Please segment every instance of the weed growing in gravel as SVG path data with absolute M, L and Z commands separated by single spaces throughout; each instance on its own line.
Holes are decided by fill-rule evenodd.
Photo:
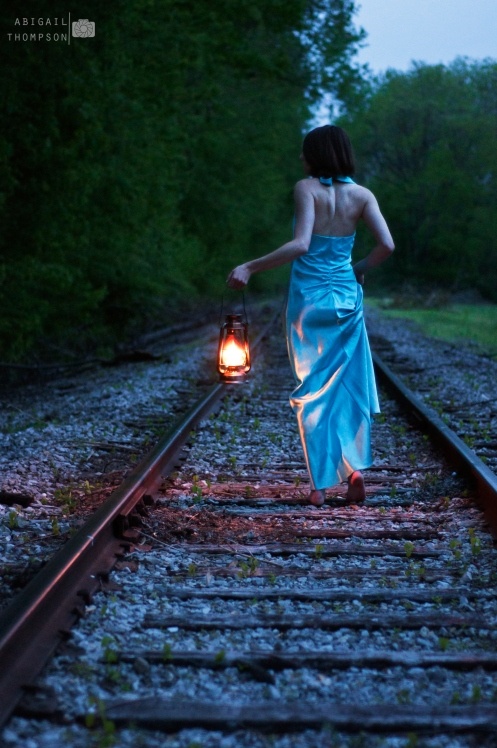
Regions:
M 243 579 L 254 574 L 259 567 L 259 563 L 258 559 L 253 556 L 249 556 L 248 561 L 240 560 L 236 563 L 240 569 L 237 575 L 239 579 Z
M 264 469 L 267 465 L 269 457 L 269 454 L 265 454 L 261 461 L 261 469 Z
M 91 680 L 93 677 L 93 669 L 88 663 L 82 662 L 75 662 L 70 665 L 70 669 L 73 674 L 77 677 L 81 678 L 85 680 Z
M 229 422 L 231 418 L 232 414 L 229 410 L 225 410 L 223 411 L 217 415 L 217 418 L 219 422 L 229 423 Z
M 408 689 L 402 689 L 397 692 L 396 697 L 397 695 L 397 702 L 402 705 L 406 705 L 411 703 L 410 692 Z
M 486 442 L 491 440 L 492 436 L 489 426 L 485 426 L 480 432 L 480 435 L 479 433 L 481 439 Z
M 226 658 L 226 651 L 222 649 L 216 653 L 215 659 L 215 663 L 218 664 L 222 664 Z
M 194 475 L 192 481 L 192 485 L 191 492 L 193 499 L 194 503 L 197 503 L 201 501 L 203 496 L 202 489 L 201 485 L 199 483 L 199 479 L 198 475 Z
M 231 433 L 230 442 L 229 441 L 230 446 L 235 447 L 239 441 L 240 427 L 238 424 L 233 424 Z
M 443 403 L 439 400 L 436 398 L 432 396 L 428 396 L 427 399 L 428 404 L 440 415 L 444 414 L 443 413 Z
M 425 576 L 426 570 L 423 564 L 414 562 L 411 560 L 408 567 L 406 571 L 406 577 L 418 577 L 416 578 L 421 579 Z
M 14 510 L 11 510 L 8 515 L 8 527 L 10 530 L 19 529 L 19 517 L 18 513 Z
M 115 745 L 116 739 L 116 727 L 114 722 L 106 717 L 105 710 L 105 704 L 99 697 L 91 695 L 89 696 L 90 707 L 94 707 L 95 711 L 89 712 L 85 718 L 85 724 L 88 729 L 101 725 L 101 733 L 99 736 L 97 744 L 98 748 L 110 748 Z
M 398 586 L 398 580 L 394 577 L 389 577 L 386 582 L 386 586 L 391 589 L 396 589 Z
M 456 538 L 450 540 L 449 545 L 450 550 L 452 551 L 453 555 L 455 561 L 460 561 L 462 553 L 461 550 L 461 541 Z
M 438 483 L 439 479 L 439 475 L 436 473 L 428 471 L 425 475 L 422 482 L 422 486 L 426 488 L 434 487 Z
M 446 637 L 439 637 L 438 642 L 440 649 L 444 652 L 447 650 L 450 644 L 450 640 Z
M 55 501 L 62 505 L 62 510 L 64 515 L 73 514 L 76 509 L 76 501 L 73 495 L 73 489 L 69 487 L 66 487 L 62 489 L 56 489 L 54 493 L 54 497 Z
M 470 702 L 474 704 L 475 704 L 481 701 L 483 696 L 481 686 L 474 684 L 472 688 L 472 690 L 470 698 Z
M 479 431 L 480 427 L 480 421 L 473 416 L 469 418 L 468 423 L 471 428 L 476 431 Z
M 282 435 L 274 432 L 268 432 L 267 436 L 270 442 L 274 444 L 275 446 L 279 447 L 282 445 L 282 441 L 283 439 Z
M 395 434 L 401 437 L 401 436 L 405 436 L 407 432 L 407 430 L 405 426 L 401 424 L 393 423 L 391 426 L 391 432 Z
M 132 689 L 130 685 L 126 680 L 125 682 L 123 674 L 118 667 L 108 665 L 106 668 L 106 678 L 108 682 L 114 686 L 119 687 L 119 690 L 123 692 L 128 692 Z
M 317 559 L 321 559 L 324 548 L 323 544 L 317 543 L 314 547 L 314 549 L 315 555 Z
M 469 528 L 468 531 L 471 548 L 472 555 L 477 555 L 482 551 L 482 546 L 481 539 L 477 536 L 474 528 Z
M 106 635 L 101 639 L 101 645 L 103 649 L 103 658 L 105 662 L 109 664 L 114 663 L 118 661 L 118 654 L 115 648 L 115 641 L 113 637 Z
M 406 555 L 407 558 L 410 559 L 415 547 L 413 543 L 409 541 L 405 541 L 404 548 Z
M 52 533 L 55 537 L 60 535 L 60 529 L 58 521 L 58 517 L 54 516 L 51 521 Z

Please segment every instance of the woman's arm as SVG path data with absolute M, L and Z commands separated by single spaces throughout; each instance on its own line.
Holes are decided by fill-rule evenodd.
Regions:
M 377 266 L 389 258 L 395 248 L 394 243 L 386 222 L 381 212 L 377 201 L 373 194 L 368 191 L 368 196 L 363 209 L 361 217 L 373 234 L 376 240 L 376 244 L 370 253 L 363 259 L 356 263 L 353 267 L 354 272 L 359 283 L 363 284 L 365 272 Z
M 306 253 L 310 243 L 314 221 L 314 199 L 310 189 L 309 180 L 301 180 L 296 185 L 294 191 L 296 221 L 295 225 L 294 238 L 277 249 L 270 253 L 247 262 L 234 268 L 227 278 L 227 284 L 232 288 L 239 289 L 244 287 L 248 282 L 252 274 L 277 267 L 292 261 L 301 255 Z

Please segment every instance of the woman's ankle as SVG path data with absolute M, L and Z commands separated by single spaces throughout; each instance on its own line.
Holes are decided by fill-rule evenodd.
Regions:
M 325 489 L 314 489 L 310 491 L 309 499 L 310 503 L 316 506 L 322 506 L 325 501 Z
M 354 471 L 348 478 L 347 500 L 351 502 L 361 502 L 365 500 L 366 496 L 364 480 L 362 473 L 359 471 Z

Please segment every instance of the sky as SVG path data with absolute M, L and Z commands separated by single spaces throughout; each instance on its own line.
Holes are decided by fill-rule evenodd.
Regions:
M 466 56 L 472 59 L 492 58 L 497 60 L 497 0 L 358 0 L 359 11 L 355 16 L 355 25 L 363 27 L 367 33 L 366 46 L 355 59 L 361 63 L 368 63 L 375 74 L 390 68 L 405 71 L 409 69 L 413 60 L 429 64 L 450 63 L 458 56 Z

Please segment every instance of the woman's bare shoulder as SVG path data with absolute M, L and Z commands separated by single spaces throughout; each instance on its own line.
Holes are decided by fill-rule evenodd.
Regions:
M 316 196 L 316 186 L 312 183 L 317 181 L 316 180 L 305 178 L 296 182 L 294 189 L 294 199 L 297 204 L 306 204 L 312 202 Z
M 296 194 L 300 194 L 312 192 L 315 186 L 315 179 L 307 178 L 302 179 L 297 181 L 294 187 L 294 191 Z
M 374 199 L 373 193 L 367 188 L 363 186 L 358 184 L 354 184 L 349 187 L 354 190 L 355 194 L 356 194 L 366 200 Z
M 350 186 L 350 193 L 353 198 L 355 203 L 362 206 L 362 208 L 371 207 L 377 205 L 377 201 L 372 191 L 365 187 L 360 185 L 355 184 Z

